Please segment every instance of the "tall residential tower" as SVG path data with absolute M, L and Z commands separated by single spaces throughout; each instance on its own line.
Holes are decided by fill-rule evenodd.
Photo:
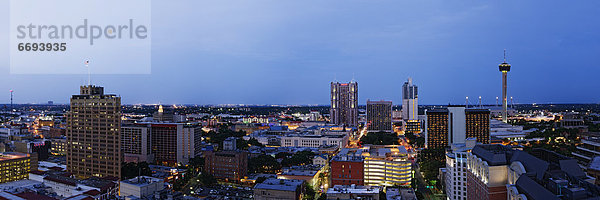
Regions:
M 121 123 L 121 97 L 113 94 L 104 94 L 104 88 L 92 85 L 80 86 L 80 94 L 72 96 L 70 102 L 70 110 L 67 115 L 67 126 L 66 130 L 67 140 L 67 171 L 80 178 L 97 177 L 121 177 L 121 164 L 123 160 L 123 155 L 121 149 L 121 135 L 120 131 Z
M 392 101 L 373 101 L 367 100 L 367 128 L 369 132 L 393 132 L 392 125 Z
M 353 81 L 347 83 L 331 82 L 331 105 L 330 112 L 331 122 L 338 125 L 357 126 L 358 124 L 358 83 Z

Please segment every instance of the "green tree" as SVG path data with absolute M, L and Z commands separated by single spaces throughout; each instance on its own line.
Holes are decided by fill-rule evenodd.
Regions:
M 319 197 L 319 198 L 316 199 L 318 200 L 326 200 L 327 198 L 327 197 L 326 193 L 321 193 Z
M 380 191 L 379 194 L 379 200 L 387 200 L 386 194 L 382 191 Z
M 304 188 L 303 199 L 306 200 L 314 200 L 315 198 L 316 193 L 314 189 L 309 184 L 305 182 L 303 186 Z
M 413 147 L 420 148 L 424 147 L 425 142 L 425 138 L 420 136 L 416 136 L 415 134 L 408 132 L 403 135 L 408 139 L 408 143 L 412 145 Z
M 424 160 L 420 165 L 420 171 L 424 173 L 424 178 L 427 180 L 438 180 L 439 168 L 444 168 L 445 166 L 445 162 L 433 159 L 429 159 L 431 160 Z
M 188 165 L 188 171 L 192 172 L 193 174 L 197 174 L 204 169 L 205 160 L 203 157 L 197 156 L 190 159 Z
M 206 173 L 202 173 L 199 177 L 198 175 L 198 179 L 202 185 L 208 186 L 212 186 L 217 185 L 217 179 L 213 176 L 210 174 Z
M 399 144 L 398 140 L 398 136 L 394 133 L 378 132 L 374 132 L 376 133 L 369 133 L 362 137 L 360 141 L 364 144 L 383 145 L 395 145 Z
M 121 178 L 122 180 L 136 177 L 139 175 L 145 176 L 149 176 L 153 175 L 151 169 L 150 171 L 149 164 L 145 162 L 136 163 L 130 162 L 128 163 L 124 163 L 122 164 L 121 173 Z
M 248 164 L 248 171 L 251 173 L 273 173 L 271 174 L 277 173 L 280 169 L 281 171 L 281 165 L 274 157 L 267 155 L 259 155 L 259 156 L 252 158 L 249 159 Z
M 186 184 L 190 181 L 192 177 L 191 175 L 187 173 L 183 173 L 183 174 L 178 175 L 173 183 L 173 189 L 176 191 L 181 191 Z
M 281 163 L 282 167 L 288 167 L 293 166 L 310 164 L 312 163 L 312 159 L 316 154 L 311 151 L 305 150 L 306 151 L 301 151 L 296 153 L 290 157 L 284 157 Z
M 264 182 L 267 178 L 267 177 L 262 176 L 257 178 L 255 183 L 257 184 L 260 183 Z

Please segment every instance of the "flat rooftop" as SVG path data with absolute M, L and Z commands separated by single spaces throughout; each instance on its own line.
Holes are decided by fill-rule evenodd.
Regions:
M 16 159 L 24 158 L 29 157 L 29 154 L 22 153 L 16 152 L 4 152 L 0 153 L 0 161 L 2 161 Z
M 275 179 L 271 178 L 266 180 L 262 183 L 255 185 L 254 189 L 264 189 L 271 190 L 292 191 L 296 191 L 298 187 L 299 187 L 305 182 L 301 180 L 287 179 Z
M 346 185 L 335 185 L 334 187 L 330 188 L 327 190 L 327 194 L 379 194 L 381 187 L 371 186 L 366 186 Z
M 141 177 L 137 177 L 129 179 L 120 182 L 124 183 L 137 186 L 144 186 L 149 185 L 153 183 L 160 182 L 162 181 L 162 179 L 146 176 L 139 176 Z

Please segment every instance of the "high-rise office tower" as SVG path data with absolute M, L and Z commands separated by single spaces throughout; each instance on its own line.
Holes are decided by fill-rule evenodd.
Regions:
M 499 65 L 499 70 L 502 74 L 502 104 L 503 108 L 502 113 L 502 120 L 503 122 L 507 122 L 507 74 L 510 70 L 511 69 L 511 65 L 506 62 L 506 49 L 504 52 L 504 62 Z
M 123 158 L 121 148 L 121 135 L 120 131 L 121 121 L 121 97 L 113 94 L 104 94 L 104 88 L 92 85 L 80 86 L 80 94 L 72 96 L 70 102 L 70 110 L 67 114 L 67 126 L 66 130 L 67 140 L 67 170 L 79 178 L 96 177 L 121 177 L 121 165 Z
M 418 120 L 418 87 L 412 83 L 412 78 L 408 78 L 408 81 L 404 83 L 404 84 L 402 88 L 402 116 L 404 121 L 413 120 Z
M 377 132 L 381 131 L 386 132 L 392 132 L 392 101 L 373 101 L 367 100 L 367 130 L 370 132 Z
M 449 108 L 429 110 L 426 112 L 427 116 L 427 125 L 426 148 L 444 148 L 452 144 L 465 143 L 466 138 L 476 138 L 477 143 L 490 144 L 490 123 L 489 125 L 490 111 L 487 109 L 475 109 L 471 108 L 467 109 L 462 105 L 458 106 L 447 106 Z
M 331 106 L 330 111 L 331 123 L 339 125 L 358 126 L 358 83 L 353 81 L 347 83 L 331 82 Z
M 418 118 L 418 87 L 412 83 L 412 78 L 409 77 L 407 82 L 405 82 L 402 88 L 402 117 L 404 122 L 404 131 L 412 133 L 421 133 L 421 124 Z

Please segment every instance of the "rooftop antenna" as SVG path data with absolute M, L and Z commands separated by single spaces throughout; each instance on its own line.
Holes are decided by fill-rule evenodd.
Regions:
M 511 108 L 514 109 L 513 97 L 511 95 L 510 99 L 511 103 Z
M 469 98 L 467 95 L 466 98 L 465 107 L 468 108 L 469 102 Z
M 479 96 L 479 100 L 478 98 L 479 102 L 477 103 L 479 103 L 479 107 L 482 108 L 483 108 L 482 101 L 482 96 Z
M 13 107 L 13 91 L 11 88 L 10 93 L 10 107 L 12 113 Z
M 89 60 L 86 60 L 84 63 L 88 71 L 88 84 L 86 85 L 90 86 L 91 84 L 91 71 L 89 65 Z
M 497 95 L 496 100 L 496 106 L 499 106 L 499 97 Z

